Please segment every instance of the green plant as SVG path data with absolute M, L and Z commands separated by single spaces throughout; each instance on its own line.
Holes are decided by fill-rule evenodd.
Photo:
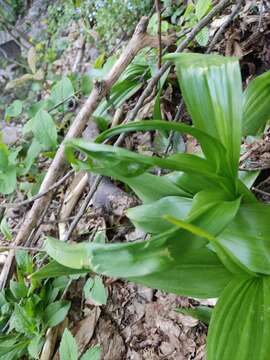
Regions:
M 59 352 L 60 352 L 60 360 L 77 360 L 78 358 L 78 348 L 76 342 L 74 338 L 68 329 L 65 329 L 61 340 Z M 84 353 L 85 354 L 80 357 L 80 360 L 100 360 L 101 356 L 101 348 L 99 345 L 92 347 Z
M 192 28 L 197 23 L 211 10 L 212 6 L 212 0 L 197 0 L 189 1 L 187 5 L 183 0 L 163 0 L 163 6 L 165 10 L 162 15 L 164 18 L 168 19 L 171 24 L 173 24 L 176 30 L 182 32 Z M 198 34 L 196 38 L 197 43 L 201 46 L 206 46 L 209 39 L 209 35 L 208 28 L 204 27 Z
M 220 297 L 210 322 L 207 350 L 207 360 L 226 360 L 267 359 L 269 351 L 270 265 L 269 224 L 270 206 L 258 202 L 239 175 L 238 166 L 242 134 L 254 134 L 255 130 L 263 126 L 269 117 L 269 72 L 252 81 L 243 94 L 238 59 L 188 53 L 166 56 L 174 61 L 183 96 L 194 126 L 158 121 L 143 121 L 117 127 L 106 131 L 97 138 L 95 144 L 79 139 L 71 140 L 65 144 L 67 157 L 76 169 L 85 169 L 121 180 L 131 187 L 145 204 L 128 210 L 127 215 L 135 225 L 152 235 L 151 240 L 129 243 L 111 244 L 82 243 L 75 245 L 69 245 L 52 238 L 47 239 L 45 247 L 48 253 L 61 264 L 76 269 L 88 269 L 100 274 L 123 278 L 149 286 L 178 294 L 202 298 Z M 202 155 L 176 154 L 163 158 L 138 154 L 122 148 L 99 144 L 107 138 L 126 131 L 139 131 L 172 130 L 190 134 L 200 142 Z M 156 166 L 173 171 L 160 178 L 147 171 Z M 75 156 L 75 151 L 81 152 L 88 158 L 83 162 Z
M 45 340 L 45 335 L 48 328 L 56 326 L 65 319 L 70 307 L 70 303 L 65 300 L 57 300 L 71 280 L 68 276 L 62 276 L 52 280 L 39 281 L 28 278 L 36 269 L 32 259 L 25 251 L 19 249 L 16 253 L 16 261 L 17 267 L 16 276 L 16 280 L 11 280 L 9 287 L 4 290 L 0 293 L 0 359 L 10 360 L 21 359 L 24 355 L 28 358 L 38 359 L 41 350 Z
M 113 48 L 118 41 L 120 41 L 123 36 L 128 36 L 133 30 L 140 17 L 148 14 L 151 8 L 151 0 L 140 1 L 138 0 L 127 1 L 115 0 L 100 0 L 96 1 L 90 0 L 85 1 L 74 1 L 76 7 L 80 8 L 81 13 L 86 19 L 89 25 L 87 27 L 95 24 L 95 28 L 99 35 L 99 46 L 104 48 Z
M 6 108 L 5 117 L 8 122 L 11 117 L 15 119 L 19 116 L 24 116 L 28 119 L 24 125 L 23 130 L 23 138 L 18 145 L 9 147 L 0 141 L 0 193 L 7 195 L 13 193 L 18 184 L 18 177 L 21 190 L 27 190 L 29 184 L 25 180 L 25 176 L 31 173 L 38 186 L 40 174 L 37 174 L 32 170 L 37 163 L 37 157 L 41 154 L 51 158 L 58 145 L 58 139 L 61 127 L 54 119 L 64 114 L 68 113 L 67 100 L 71 98 L 75 93 L 73 85 L 71 81 L 68 77 L 64 77 L 58 81 L 54 82 L 50 92 L 50 96 L 45 99 L 30 105 L 27 112 L 23 109 L 28 106 L 26 101 L 15 100 Z M 35 71 L 36 60 L 31 60 L 31 56 L 28 57 L 29 66 Z M 34 186 L 31 186 L 32 191 Z

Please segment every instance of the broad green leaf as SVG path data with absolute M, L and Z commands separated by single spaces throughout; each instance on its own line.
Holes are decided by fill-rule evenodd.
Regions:
M 167 176 L 157 176 L 147 173 L 142 174 L 136 177 L 119 177 L 119 179 L 125 183 L 130 186 L 137 196 L 145 203 L 150 203 L 153 201 L 155 201 L 167 196 L 180 196 L 187 197 L 191 195 L 186 192 L 179 187 L 174 184 Z
M 67 315 L 68 312 L 70 307 L 70 302 L 62 300 L 61 301 L 57 301 L 48 305 L 44 313 L 44 323 L 45 321 L 47 327 L 53 327 L 57 325 L 63 321 Z
M 185 315 L 187 315 L 199 320 L 208 325 L 209 325 L 211 317 L 213 310 L 214 309 L 206 306 L 197 306 L 193 308 L 177 308 L 176 311 Z
M 206 14 L 210 8 L 212 4 L 212 1 L 210 0 L 197 0 L 195 8 L 195 13 L 198 20 L 199 20 L 206 15 Z
M 224 285 L 232 275 L 223 266 L 215 253 L 206 247 L 208 240 L 219 234 L 234 218 L 239 206 L 239 200 L 234 201 L 225 201 L 216 203 L 202 214 L 198 213 L 197 218 L 192 217 L 194 224 L 204 230 L 202 234 L 195 231 L 195 235 L 186 231 L 173 228 L 146 241 L 122 244 L 106 244 L 82 243 L 71 246 L 47 237 L 45 249 L 52 258 L 66 266 L 71 266 L 75 268 L 86 268 L 100 274 L 115 277 L 122 277 L 152 287 L 179 294 L 198 297 L 214 297 L 218 295 Z M 202 237 L 210 228 L 211 234 L 207 233 L 206 240 Z
M 94 69 L 101 69 L 103 66 L 105 61 L 105 57 L 106 55 L 104 52 L 100 54 L 95 61 L 94 65 L 93 66 Z
M 252 276 L 252 274 L 238 259 L 233 253 L 229 251 L 219 243 L 216 237 L 211 235 L 209 232 L 197 226 L 187 222 L 169 216 L 164 217 L 170 222 L 178 227 L 186 230 L 199 237 L 207 239 L 210 243 L 226 268 L 233 274 L 242 275 L 248 274 Z
M 6 144 L 2 143 L 0 143 L 0 172 L 4 172 L 8 168 L 9 162 L 9 155 L 10 153 L 8 148 Z
M 57 105 L 61 103 L 65 100 L 73 95 L 74 95 L 74 89 L 72 83 L 69 79 L 68 77 L 64 77 L 54 85 L 51 92 L 50 99 L 55 103 L 53 104 Z M 57 109 L 60 111 L 64 111 L 65 109 L 65 104 L 61 104 Z
M 101 356 L 102 350 L 100 345 L 97 345 L 87 350 L 81 358 L 80 360 L 100 360 L 101 358 Z
M 60 354 L 60 360 L 77 360 L 78 358 L 78 348 L 76 342 L 74 338 L 68 329 L 66 328 L 63 334 L 60 344 L 59 352 Z
M 242 197 L 244 203 L 258 203 L 258 201 L 254 194 L 253 194 L 245 184 L 239 177 L 236 182 L 236 190 L 237 194 Z
M 188 197 L 192 197 L 199 192 L 209 188 L 209 181 L 200 176 L 193 174 L 187 174 L 182 172 L 176 171 L 166 174 L 166 178 L 172 182 L 181 189 L 186 192 L 186 196 Z M 220 183 L 212 183 L 210 188 L 214 190 L 220 191 L 221 190 L 221 186 L 219 186 L 223 183 L 218 182 Z
M 83 95 L 89 95 L 93 87 L 93 83 L 90 77 L 86 74 L 82 76 L 81 81 L 81 88 Z
M 270 275 L 270 233 L 269 229 L 270 209 L 269 205 L 257 203 L 257 204 L 242 204 L 239 211 L 234 219 L 218 237 L 218 240 L 221 245 L 237 257 L 241 263 L 253 272 Z
M 222 191 L 220 196 L 214 191 L 202 191 L 196 195 L 193 199 L 192 207 L 190 212 L 187 217 L 186 221 L 187 220 L 197 226 L 201 227 L 208 232 L 214 236 L 220 233 L 227 225 L 231 223 L 239 209 L 240 199 L 229 201 L 225 198 L 223 199 L 224 194 Z M 215 193 L 217 198 L 214 199 Z
M 85 270 L 77 269 L 72 269 L 71 267 L 67 267 L 60 264 L 53 260 L 35 272 L 30 276 L 31 279 L 36 280 L 41 280 L 49 278 L 53 278 L 65 275 L 84 274 L 87 272 Z
M 203 47 L 204 47 L 208 44 L 209 38 L 209 31 L 207 27 L 204 27 L 196 36 L 195 38 L 199 45 Z
M 80 139 L 74 139 L 66 142 L 66 155 L 69 161 L 74 164 L 79 166 L 80 169 L 88 170 L 108 176 L 111 176 L 116 178 L 123 177 L 131 177 L 140 175 L 149 169 L 155 166 L 171 170 L 183 171 L 192 174 L 198 174 L 205 178 L 209 181 L 209 185 L 212 183 L 217 183 L 221 184 L 224 182 L 224 178 L 215 174 L 215 170 L 211 164 L 206 160 L 195 155 L 187 154 L 176 154 L 164 159 L 152 155 L 152 157 L 132 152 L 123 148 L 115 147 L 107 145 L 93 143 Z M 74 150 L 79 150 L 88 156 L 88 161 L 84 162 L 77 160 L 74 154 Z
M 70 278 L 68 276 L 62 275 L 64 276 L 59 276 L 53 280 L 55 281 L 52 282 L 52 286 L 57 289 L 62 291 L 63 290 L 70 284 Z
M 31 358 L 38 359 L 44 343 L 44 338 L 41 336 L 43 335 L 36 335 L 31 341 L 28 346 L 28 352 L 31 357 Z
M 29 336 L 34 333 L 35 333 L 36 329 L 36 323 L 34 318 L 29 317 L 29 316 L 26 311 L 22 306 L 15 303 L 15 306 L 14 311 L 10 320 L 10 330 L 14 329 L 18 332 L 26 335 Z
M 148 30 L 149 34 L 154 35 L 156 35 L 158 27 L 158 22 L 157 15 L 155 12 L 150 19 L 148 26 Z M 169 27 L 169 23 L 166 21 L 162 21 L 161 24 L 161 31 L 162 33 L 167 32 L 167 31 Z
M 266 123 L 270 118 L 270 71 L 269 71 L 253 79 L 248 86 L 244 93 L 243 125 L 243 135 L 255 135 L 258 131 L 264 127 Z
M 25 285 L 24 283 L 18 283 L 17 281 L 11 280 L 10 283 L 10 289 L 12 293 L 17 300 L 21 300 L 19 299 L 27 297 L 28 293 L 28 289 Z
M 161 111 L 160 103 L 160 99 L 163 88 L 164 85 L 170 71 L 170 68 L 168 68 L 168 69 L 162 76 L 159 82 L 159 85 L 158 92 L 155 99 L 153 114 L 153 118 L 155 119 L 162 120 L 163 118 Z
M 207 343 L 207 360 L 226 360 L 230 359 L 239 360 L 268 359 L 270 351 L 270 344 L 269 340 L 270 334 L 270 325 L 269 321 L 270 315 L 270 279 L 268 275 L 256 278 L 248 279 L 235 278 L 229 283 L 220 297 L 211 317 L 210 325 Z
M 0 230 L 6 240 L 11 241 L 12 239 L 12 233 L 8 223 L 7 224 L 6 217 L 3 217 L 0 224 Z
M 37 157 L 40 153 L 42 149 L 42 147 L 41 143 L 34 138 L 29 148 L 28 149 L 26 157 L 23 162 L 22 165 L 22 167 L 18 169 L 18 173 L 22 176 L 27 174 L 31 168 L 35 161 Z
M 16 117 L 20 115 L 22 111 L 22 101 L 18 100 L 14 100 L 6 109 L 5 114 L 5 118 L 7 118 Z
M 239 64 L 236 58 L 223 57 L 218 55 L 204 55 L 192 53 L 183 53 L 181 54 L 168 54 L 164 58 L 175 61 L 176 66 L 176 70 L 183 96 L 194 125 L 205 132 L 219 140 L 223 144 L 227 151 L 226 155 L 227 161 L 224 165 L 224 172 L 234 178 L 237 176 L 241 140 L 242 126 L 242 82 Z
M 141 121 L 115 127 L 105 131 L 97 137 L 95 141 L 98 143 L 101 143 L 109 137 L 123 133 L 135 131 L 154 131 L 158 130 L 163 131 L 171 131 L 171 130 L 182 133 L 186 133 L 191 135 L 195 137 L 200 143 L 203 151 L 206 157 L 215 167 L 216 172 L 220 171 L 222 166 L 224 165 L 224 161 L 226 158 L 226 151 L 225 147 L 221 143 L 221 142 L 209 135 L 205 132 L 199 129 L 185 124 L 156 120 Z
M 29 118 L 33 118 L 39 110 L 43 109 L 44 110 L 48 110 L 54 106 L 54 102 L 51 99 L 47 98 L 43 100 L 41 100 L 31 105 L 28 110 L 28 114 Z M 25 134 L 27 131 L 31 131 L 31 128 L 30 130 L 26 128 L 30 125 L 27 125 L 28 123 L 25 124 L 23 131 Z
M 0 346 L 0 360 L 9 360 L 20 359 L 26 353 L 27 347 L 29 343 L 29 340 L 25 340 L 16 342 L 15 344 L 9 345 L 2 345 L 2 342 L 0 338 L 1 343 Z
M 224 202 L 229 200 L 233 200 L 232 197 L 227 195 L 224 191 L 211 189 L 212 190 L 203 190 L 197 193 L 193 198 L 192 207 L 189 214 L 188 213 L 190 221 L 194 218 L 196 219 L 199 215 L 204 213 L 209 209 L 212 207 L 222 203 L 225 204 Z M 174 214 L 170 214 L 168 215 L 172 215 Z
M 111 55 L 107 60 L 103 66 L 103 61 L 100 67 L 96 68 L 95 66 L 89 71 L 89 75 L 94 79 L 99 79 L 101 80 L 105 78 L 113 66 L 116 61 L 117 60 L 116 55 Z M 102 65 L 102 69 L 101 67 Z
M 178 216 L 176 217 L 185 218 L 188 213 L 190 209 L 192 204 L 192 200 L 188 198 L 172 196 L 170 197 L 164 197 L 161 199 L 150 204 L 135 207 L 128 210 L 127 213 L 128 218 L 132 221 L 135 226 L 143 230 L 143 231 L 155 234 L 168 230 L 172 227 L 163 217 L 165 215 Z
M 51 149 L 55 149 L 57 144 L 57 133 L 56 126 L 52 118 L 49 113 L 44 110 L 39 110 L 37 114 L 35 115 L 34 120 L 33 132 L 36 139 L 42 146 L 45 150 Z
M 16 261 L 16 265 L 19 270 L 23 272 L 23 274 L 31 274 L 33 270 L 33 262 L 31 256 L 24 250 L 16 250 L 15 255 Z
M 105 244 L 108 240 L 106 234 L 106 230 L 104 229 L 98 229 L 95 234 L 92 241 L 95 243 L 100 243 Z M 91 237 L 92 239 L 92 233 L 91 236 L 89 239 L 89 241 Z
M 198 244 L 196 249 L 190 249 L 190 242 L 183 236 L 179 236 L 179 231 L 172 230 L 154 237 L 148 241 L 120 244 L 104 244 L 84 243 L 72 245 L 58 241 L 52 238 L 47 238 L 45 245 L 46 252 L 57 261 L 66 266 L 72 266 L 80 269 L 87 268 L 97 273 L 113 277 L 120 277 L 152 287 L 179 294 L 204 298 L 218 296 L 220 292 L 231 277 L 231 275 L 220 262 L 215 253 L 207 249 L 206 247 L 200 248 Z M 202 242 L 199 243 L 203 246 Z
M 3 173 L 0 170 L 0 193 L 7 195 L 13 192 L 16 188 L 16 167 L 13 165 L 9 166 L 8 166 Z
M 254 183 L 256 179 L 260 173 L 260 171 L 240 171 L 239 170 L 238 175 L 241 180 L 245 185 L 246 187 L 250 189 Z
M 85 284 L 83 289 L 85 298 L 87 299 L 91 299 L 94 303 L 96 306 L 105 305 L 106 305 L 107 301 L 108 294 L 106 289 L 103 284 L 101 277 L 97 276 L 93 277 L 95 278 L 89 278 Z

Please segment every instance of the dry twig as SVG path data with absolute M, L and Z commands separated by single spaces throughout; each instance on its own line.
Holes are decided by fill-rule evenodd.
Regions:
M 160 4 L 160 0 L 155 0 L 155 4 L 157 15 L 158 26 L 157 30 L 158 46 L 158 68 L 162 67 L 161 66 L 162 56 L 162 51 L 161 34 L 161 13 Z

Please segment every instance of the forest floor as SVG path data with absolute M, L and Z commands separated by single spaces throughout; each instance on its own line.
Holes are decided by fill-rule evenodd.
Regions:
M 75 336 L 81 352 L 92 345 L 101 344 L 103 349 L 103 360 L 156 360 L 161 359 L 174 360 L 201 360 L 205 358 L 205 348 L 207 328 L 202 322 L 176 312 L 176 307 L 191 307 L 195 304 L 214 305 L 215 299 L 206 300 L 186 298 L 143 287 L 118 279 L 105 278 L 104 282 L 108 292 L 107 305 L 99 306 L 89 300 L 83 300 L 83 288 L 86 278 L 80 278 L 71 285 L 65 297 L 73 302 L 69 317 L 69 327 Z M 213 50 L 221 54 L 239 57 L 245 86 L 251 78 L 270 69 L 270 18 L 269 11 L 263 14 L 250 14 L 247 0 L 246 4 L 236 18 L 228 27 Z M 72 236 L 73 241 L 86 240 L 93 229 L 98 230 L 106 228 L 109 241 L 133 241 L 141 236 L 132 226 L 125 216 L 126 208 L 137 203 L 137 199 L 126 193 L 120 183 L 104 183 L 92 201 Z M 240 167 L 245 168 L 264 169 L 254 185 L 256 195 L 265 202 L 270 202 L 270 182 L 269 178 L 270 158 L 270 135 L 266 133 L 262 140 L 253 139 L 243 145 Z M 78 51 L 84 50 L 76 66 L 76 72 L 84 73 L 89 70 L 99 54 L 93 45 L 82 43 L 82 37 L 77 27 L 73 23 L 67 31 L 67 37 L 70 44 L 61 57 L 53 64 L 55 73 L 63 75 L 73 70 Z M 63 215 L 64 200 L 79 179 L 68 181 L 58 188 L 35 237 L 34 245 L 41 248 L 43 232 L 56 237 L 66 224 L 58 224 L 59 215 Z M 42 31 L 42 18 L 39 12 L 46 13 L 45 5 L 35 0 L 32 7 L 21 23 L 32 21 L 34 31 Z M 130 147 L 143 147 L 145 151 L 151 151 L 155 145 L 150 134 L 139 134 L 126 137 L 125 144 Z M 6 216 L 14 233 L 19 229 L 26 211 L 31 207 L 29 205 L 23 208 L 8 209 Z M 74 216 L 82 204 L 91 186 L 90 179 L 75 205 L 65 213 L 67 217 Z M 174 111 L 175 103 L 169 101 L 178 97 L 166 93 L 161 100 L 164 110 L 169 117 Z M 20 124 L 8 124 L 3 136 L 20 137 Z M 212 31 L 220 27 L 226 16 L 230 13 L 230 9 L 211 24 Z M 185 138 L 185 146 L 191 152 L 197 145 L 192 138 Z M 149 118 L 153 111 L 153 101 L 143 111 L 142 117 Z M 74 115 L 79 111 L 81 99 L 75 99 L 71 106 L 74 106 Z M 21 201 L 25 196 L 18 191 L 12 201 Z M 136 95 L 126 106 L 124 113 L 136 102 Z M 6 261 L 6 254 L 2 252 L 1 259 L 2 264 Z M 88 131 L 97 131 L 91 124 Z M 7 245 L 6 241 L 1 239 L 2 245 Z M 48 166 L 48 162 L 44 162 L 43 167 Z M 183 110 L 183 119 L 187 116 Z M 207 50 L 200 48 L 200 53 Z M 9 128 L 15 126 L 11 133 Z M 53 359 L 59 358 L 57 353 Z

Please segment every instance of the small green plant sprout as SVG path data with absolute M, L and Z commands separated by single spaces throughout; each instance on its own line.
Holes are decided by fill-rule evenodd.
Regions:
M 44 343 L 47 329 L 55 326 L 62 322 L 66 317 L 70 307 L 70 303 L 65 300 L 57 300 L 71 280 L 66 276 L 58 277 L 54 279 L 46 279 L 42 281 L 30 278 L 36 269 L 31 256 L 25 250 L 18 250 L 16 253 L 16 280 L 11 280 L 9 286 L 0 293 L 0 360 L 14 360 L 21 359 L 25 357 L 29 359 L 38 359 Z
M 65 329 L 61 340 L 59 352 L 60 354 L 60 360 L 79 360 L 77 359 L 84 360 L 100 360 L 101 358 L 101 346 L 97 345 L 88 349 L 79 359 L 78 354 L 78 347 L 74 338 L 71 333 L 68 329 Z
M 142 205 L 128 210 L 127 215 L 135 226 L 150 234 L 150 240 L 114 244 L 84 243 L 72 245 L 47 237 L 45 248 L 48 254 L 63 266 L 79 270 L 92 271 L 97 274 L 122 278 L 154 288 L 182 295 L 200 298 L 219 298 L 210 320 L 207 348 L 207 360 L 239 360 L 268 359 L 270 351 L 270 259 L 270 232 L 269 228 L 270 206 L 259 202 L 248 188 L 249 183 L 238 172 L 241 140 L 243 135 L 255 134 L 264 127 L 269 117 L 270 109 L 269 72 L 262 75 L 251 81 L 246 90 L 242 91 L 242 81 L 238 59 L 213 55 L 184 53 L 175 55 L 167 55 L 166 58 L 174 62 L 182 94 L 193 125 L 155 120 L 141 121 L 119 126 L 105 131 L 93 143 L 80 139 L 72 139 L 66 143 L 66 157 L 76 169 L 84 169 L 120 180 L 129 186 L 142 201 Z M 148 156 L 117 147 L 101 144 L 108 138 L 125 132 L 144 131 L 165 131 L 190 134 L 200 143 L 202 154 L 177 153 L 166 157 Z M 155 166 L 169 171 L 166 175 L 157 176 L 150 172 Z M 85 155 L 86 160 L 82 161 L 77 152 Z

